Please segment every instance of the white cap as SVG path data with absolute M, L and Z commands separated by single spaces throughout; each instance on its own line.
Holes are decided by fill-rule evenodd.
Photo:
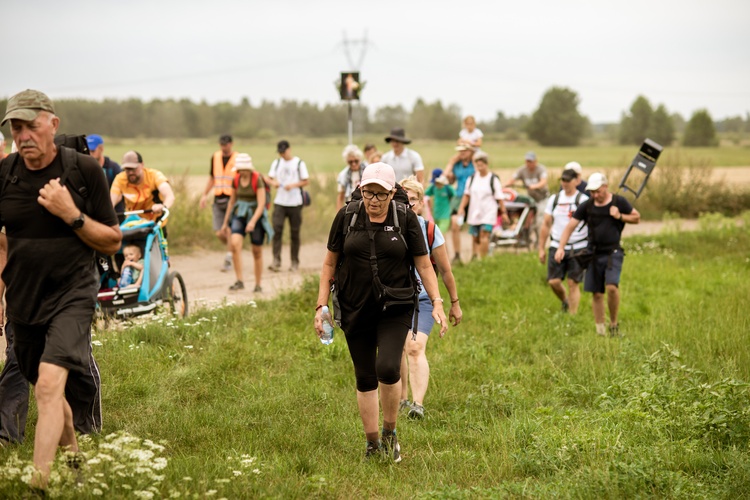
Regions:
M 604 185 L 608 185 L 607 179 L 605 175 L 601 173 L 592 173 L 588 180 L 588 183 L 585 189 L 589 191 L 594 191 L 598 189 Z
M 580 164 L 577 162 L 574 161 L 567 163 L 564 168 L 564 170 L 566 170 L 570 169 L 575 171 L 578 175 L 582 175 L 582 168 Z

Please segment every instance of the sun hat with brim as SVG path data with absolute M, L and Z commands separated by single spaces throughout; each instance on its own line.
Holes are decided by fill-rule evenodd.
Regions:
M 393 189 L 396 182 L 394 169 L 390 165 L 380 162 L 379 162 L 368 165 L 365 169 L 362 175 L 360 186 L 363 187 L 370 184 L 377 184 L 389 191 Z
M 390 135 L 385 137 L 385 142 L 389 143 L 392 141 L 394 141 L 405 144 L 411 144 L 411 139 L 406 138 L 405 132 L 403 128 L 395 128 L 391 130 Z
M 587 182 L 586 190 L 593 191 L 598 189 L 604 185 L 608 185 L 608 181 L 604 174 L 598 173 L 592 173 Z
M 25 121 L 33 121 L 41 111 L 45 111 L 55 114 L 54 106 L 50 98 L 42 92 L 30 89 L 27 89 L 13 96 L 8 100 L 5 115 L 0 125 L 4 125 L 8 120 L 15 119 L 19 119 Z
M 577 173 L 572 169 L 567 169 L 562 172 L 560 180 L 561 179 L 562 181 L 569 182 L 577 178 Z
M 455 150 L 460 152 L 463 151 L 475 151 L 475 148 L 469 145 L 463 144 L 462 144 L 455 147 Z
M 132 169 L 136 168 L 143 163 L 142 155 L 136 151 L 129 151 L 124 154 L 122 160 L 121 165 L 123 169 Z
M 253 169 L 253 165 L 251 157 L 245 153 L 241 153 L 236 156 L 235 161 L 235 167 L 234 167 L 236 171 L 240 171 L 244 170 L 248 171 Z

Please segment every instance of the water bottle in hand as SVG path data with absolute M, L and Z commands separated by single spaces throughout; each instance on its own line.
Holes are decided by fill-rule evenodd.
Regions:
M 334 339 L 334 329 L 333 322 L 328 306 L 323 306 L 321 312 L 321 316 L 323 331 L 323 335 L 319 338 L 324 345 L 328 345 L 332 343 Z

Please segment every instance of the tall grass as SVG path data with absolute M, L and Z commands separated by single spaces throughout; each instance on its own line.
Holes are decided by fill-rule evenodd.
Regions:
M 427 347 L 432 372 L 424 422 L 398 420 L 403 462 L 397 466 L 384 460 L 363 461 L 364 440 L 355 402 L 353 369 L 341 331 L 331 346 L 320 345 L 311 328 L 318 283 L 309 279 L 299 291 L 256 304 L 199 311 L 185 321 L 162 319 L 132 324 L 123 329 L 97 332 L 96 354 L 102 369 L 106 436 L 83 444 L 90 464 L 82 469 L 86 484 L 77 488 L 61 475 L 55 492 L 62 498 L 92 498 L 106 481 L 108 498 L 132 497 L 134 488 L 158 497 L 187 496 L 302 498 L 500 498 L 504 497 L 623 498 L 651 496 L 673 498 L 740 498 L 750 495 L 750 361 L 748 301 L 750 294 L 749 231 L 713 218 L 698 232 L 629 239 L 622 281 L 621 340 L 596 337 L 587 294 L 577 317 L 560 314 L 558 302 L 545 283 L 545 271 L 532 254 L 502 254 L 455 269 L 465 320 L 442 340 L 434 336 Z M 156 463 L 105 467 L 98 457 L 120 439 L 141 446 L 168 460 L 168 466 L 154 471 Z M 0 450 L 0 462 L 19 470 L 32 456 L 32 427 L 23 446 Z M 0 496 L 17 497 L 23 489 L 16 473 L 0 467 Z M 149 469 L 158 477 L 149 484 L 142 482 Z M 145 439 L 164 447 L 163 451 L 142 444 Z

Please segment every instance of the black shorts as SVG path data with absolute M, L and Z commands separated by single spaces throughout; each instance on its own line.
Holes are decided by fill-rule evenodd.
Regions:
M 77 308 L 64 311 L 54 316 L 48 324 L 44 325 L 28 326 L 17 323 L 12 323 L 14 334 L 14 347 L 20 370 L 24 377 L 32 384 L 36 384 L 39 373 L 39 363 L 44 362 L 82 373 L 88 373 L 90 367 L 91 331 L 91 325 L 93 314 L 93 308 Z
M 263 244 L 266 233 L 261 220 L 258 220 L 255 225 L 253 230 L 250 234 L 251 245 L 261 246 Z M 247 217 L 241 217 L 233 216 L 230 227 L 232 234 L 239 234 L 244 237 L 247 234 L 245 230 L 248 222 Z
M 579 265 L 578 261 L 570 256 L 571 251 L 566 251 L 565 256 L 560 263 L 555 261 L 554 256 L 557 249 L 554 247 L 550 247 L 548 252 L 547 275 L 547 280 L 559 279 L 563 279 L 567 278 L 577 283 L 581 283 L 584 279 L 586 270 Z

